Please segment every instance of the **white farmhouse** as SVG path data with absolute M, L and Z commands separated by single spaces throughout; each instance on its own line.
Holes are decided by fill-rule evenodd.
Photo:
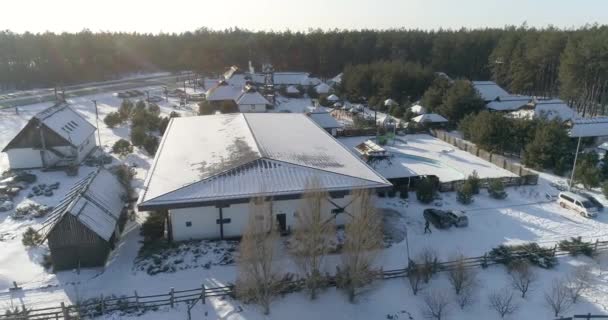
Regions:
M 96 128 L 66 104 L 58 104 L 40 112 L 32 117 L 21 131 L 1 150 L 8 155 L 10 169 L 45 168 L 58 167 L 75 165 L 81 163 L 97 146 L 95 136 Z
M 391 187 L 390 183 L 352 153 L 304 114 L 272 113 L 239 113 L 179 118 L 173 118 L 169 124 L 146 180 L 138 204 L 140 210 L 158 210 L 167 212 L 170 238 L 174 240 L 231 238 L 241 236 L 248 219 L 250 199 L 258 197 L 267 197 L 273 200 L 273 214 L 280 229 L 284 231 L 291 229 L 295 222 L 301 196 L 305 192 L 307 183 L 314 178 L 319 182 L 321 188 L 330 194 L 323 207 L 328 219 L 335 219 L 337 224 L 344 224 L 352 199 L 351 192 L 356 189 L 373 189 Z

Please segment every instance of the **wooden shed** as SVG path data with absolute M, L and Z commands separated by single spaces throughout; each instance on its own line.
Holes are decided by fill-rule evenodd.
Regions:
M 115 243 L 118 239 L 126 218 L 126 211 L 124 205 L 126 198 L 126 190 L 112 173 L 104 169 L 100 168 L 78 182 L 52 212 L 43 227 L 43 235 L 48 241 L 54 271 L 77 268 L 98 267 L 103 266 Z

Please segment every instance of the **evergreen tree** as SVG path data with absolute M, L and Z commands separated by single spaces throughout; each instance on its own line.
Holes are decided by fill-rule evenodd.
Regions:
M 452 122 L 457 123 L 468 114 L 476 113 L 484 109 L 485 105 L 484 102 L 468 80 L 456 80 L 451 87 L 447 90 L 442 103 L 439 107 L 437 111 L 442 115 Z
M 551 169 L 556 167 L 560 159 L 572 159 L 573 144 L 569 137 L 565 128 L 557 121 L 546 121 L 538 125 L 534 138 L 526 147 L 526 151 L 524 159 L 524 163 L 528 166 L 535 168 Z

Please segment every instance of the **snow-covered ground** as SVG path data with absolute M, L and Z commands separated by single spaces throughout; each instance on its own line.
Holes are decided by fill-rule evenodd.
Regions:
M 391 140 L 383 147 L 392 155 L 389 159 L 371 163 L 370 165 L 386 178 L 397 178 L 424 175 L 435 175 L 443 182 L 462 180 L 476 171 L 480 178 L 511 177 L 516 175 L 510 172 L 445 142 L 426 134 L 411 134 L 413 135 L 397 136 L 395 141 Z M 355 146 L 369 139 L 375 139 L 375 137 L 351 137 L 338 139 L 352 150 Z
M 383 250 L 376 264 L 386 269 L 404 268 L 407 261 L 407 242 L 413 258 L 426 248 L 433 247 L 442 261 L 460 254 L 478 257 L 499 244 L 535 241 L 545 246 L 551 246 L 560 240 L 575 236 L 588 240 L 607 240 L 608 213 L 602 213 L 595 219 L 585 219 L 547 199 L 545 195 L 559 192 L 549 184 L 563 179 L 542 173 L 539 185 L 507 189 L 509 196 L 504 200 L 492 200 L 485 191 L 476 196 L 473 204 L 464 207 L 457 202 L 454 193 L 443 193 L 443 207 L 465 210 L 471 224 L 467 227 L 424 234 L 423 210 L 428 207 L 413 200 L 407 201 L 396 198 L 376 198 L 378 208 L 391 209 L 392 215 L 387 219 L 394 232 L 403 235 L 402 240 Z M 179 268 L 173 272 L 163 272 L 153 275 L 135 267 L 135 260 L 140 246 L 139 227 L 146 215 L 138 214 L 135 221 L 129 221 L 118 245 L 104 269 L 49 273 L 39 264 L 45 248 L 26 249 L 21 243 L 21 235 L 28 226 L 39 226 L 44 219 L 14 221 L 9 213 L 0 213 L 0 309 L 23 303 L 29 308 L 56 307 L 61 302 L 71 303 L 100 295 L 132 295 L 135 289 L 141 295 L 165 293 L 172 287 L 178 290 L 198 288 L 202 285 L 221 286 L 234 282 L 236 274 L 235 265 L 212 264 L 208 267 Z M 356 304 L 350 304 L 343 293 L 332 288 L 322 292 L 316 301 L 309 301 L 305 293 L 294 293 L 279 298 L 272 304 L 270 317 L 263 316 L 256 305 L 246 305 L 230 299 L 213 298 L 205 305 L 198 305 L 192 310 L 194 319 L 421 319 L 422 295 L 434 289 L 453 295 L 445 274 L 438 274 L 418 296 L 413 296 L 406 281 L 402 279 L 379 281 L 359 296 Z M 554 279 L 565 278 L 575 265 L 586 264 L 593 266 L 593 288 L 567 313 L 605 313 L 608 306 L 608 261 L 604 255 L 594 259 L 584 258 L 561 258 L 558 267 L 552 270 L 535 269 L 540 277 L 526 300 L 516 298 L 520 306 L 512 319 L 551 319 L 552 315 L 544 304 L 544 294 Z M 402 137 L 407 143 L 387 147 L 392 150 L 444 161 L 465 175 L 476 169 L 482 177 L 505 173 L 491 164 L 458 150 L 445 153 L 441 150 L 454 148 L 437 139 L 430 140 L 425 136 L 413 135 Z M 475 305 L 462 311 L 453 304 L 448 319 L 498 319 L 497 314 L 488 308 L 487 296 L 494 290 L 509 286 L 508 275 L 502 266 L 495 266 L 478 270 L 480 287 Z M 105 115 L 117 109 L 121 101 L 109 93 L 72 99 L 70 103 L 90 121 L 95 124 L 95 112 L 91 99 L 97 99 L 99 107 L 102 144 L 106 150 L 119 138 L 128 138 L 129 128 L 125 125 L 112 129 L 106 128 L 101 121 Z M 0 111 L 0 146 L 5 145 L 25 124 L 32 115 L 51 104 L 44 103 L 21 107 L 18 116 L 11 110 Z M 42 183 L 62 182 L 52 197 L 37 197 L 27 200 L 49 205 L 56 203 L 76 180 L 84 176 L 92 168 L 82 167 L 78 177 L 68 177 L 62 172 L 35 172 Z M 185 319 L 186 307 L 182 305 L 174 309 L 168 308 L 138 316 L 109 315 L 102 319 Z M 137 166 L 136 187 L 140 187 L 152 160 L 145 151 L 138 150 L 122 160 Z M 185 108 L 174 109 L 171 105 L 179 105 L 178 100 L 159 103 L 164 116 L 175 110 L 185 116 L 195 114 L 196 104 L 191 104 Z M 290 99 L 281 102 L 283 108 L 296 110 L 310 105 L 309 99 Z M 340 257 L 334 255 L 327 258 L 324 271 L 333 273 Z M 297 272 L 287 255 L 280 259 L 281 271 Z M 22 291 L 8 292 L 13 280 L 23 287 Z M 184 262 L 189 264 L 204 263 L 208 260 L 204 257 Z M 0 158 L 0 172 L 8 167 L 3 154 Z M 16 201 L 21 203 L 27 193 L 22 192 Z M 161 88 L 152 87 L 144 89 L 160 92 Z M 341 141 L 350 146 L 358 141 Z

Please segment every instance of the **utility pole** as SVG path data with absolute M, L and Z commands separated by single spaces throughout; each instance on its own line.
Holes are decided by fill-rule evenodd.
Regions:
M 97 132 L 99 148 L 103 150 L 101 142 L 99 124 L 99 118 L 97 102 L 96 100 L 92 100 L 93 104 L 94 102 L 96 116 L 96 120 Z
M 146 96 L 146 101 L 149 105 L 150 100 L 149 102 L 149 90 L 145 90 Z
M 164 93 L 166 102 L 168 102 L 168 90 L 167 86 L 163 86 L 164 90 Z
M 576 164 L 580 147 L 582 137 L 579 137 L 578 139 L 574 162 L 569 185 L 568 190 L 568 191 L 572 191 L 571 190 L 573 183 L 576 168 Z

